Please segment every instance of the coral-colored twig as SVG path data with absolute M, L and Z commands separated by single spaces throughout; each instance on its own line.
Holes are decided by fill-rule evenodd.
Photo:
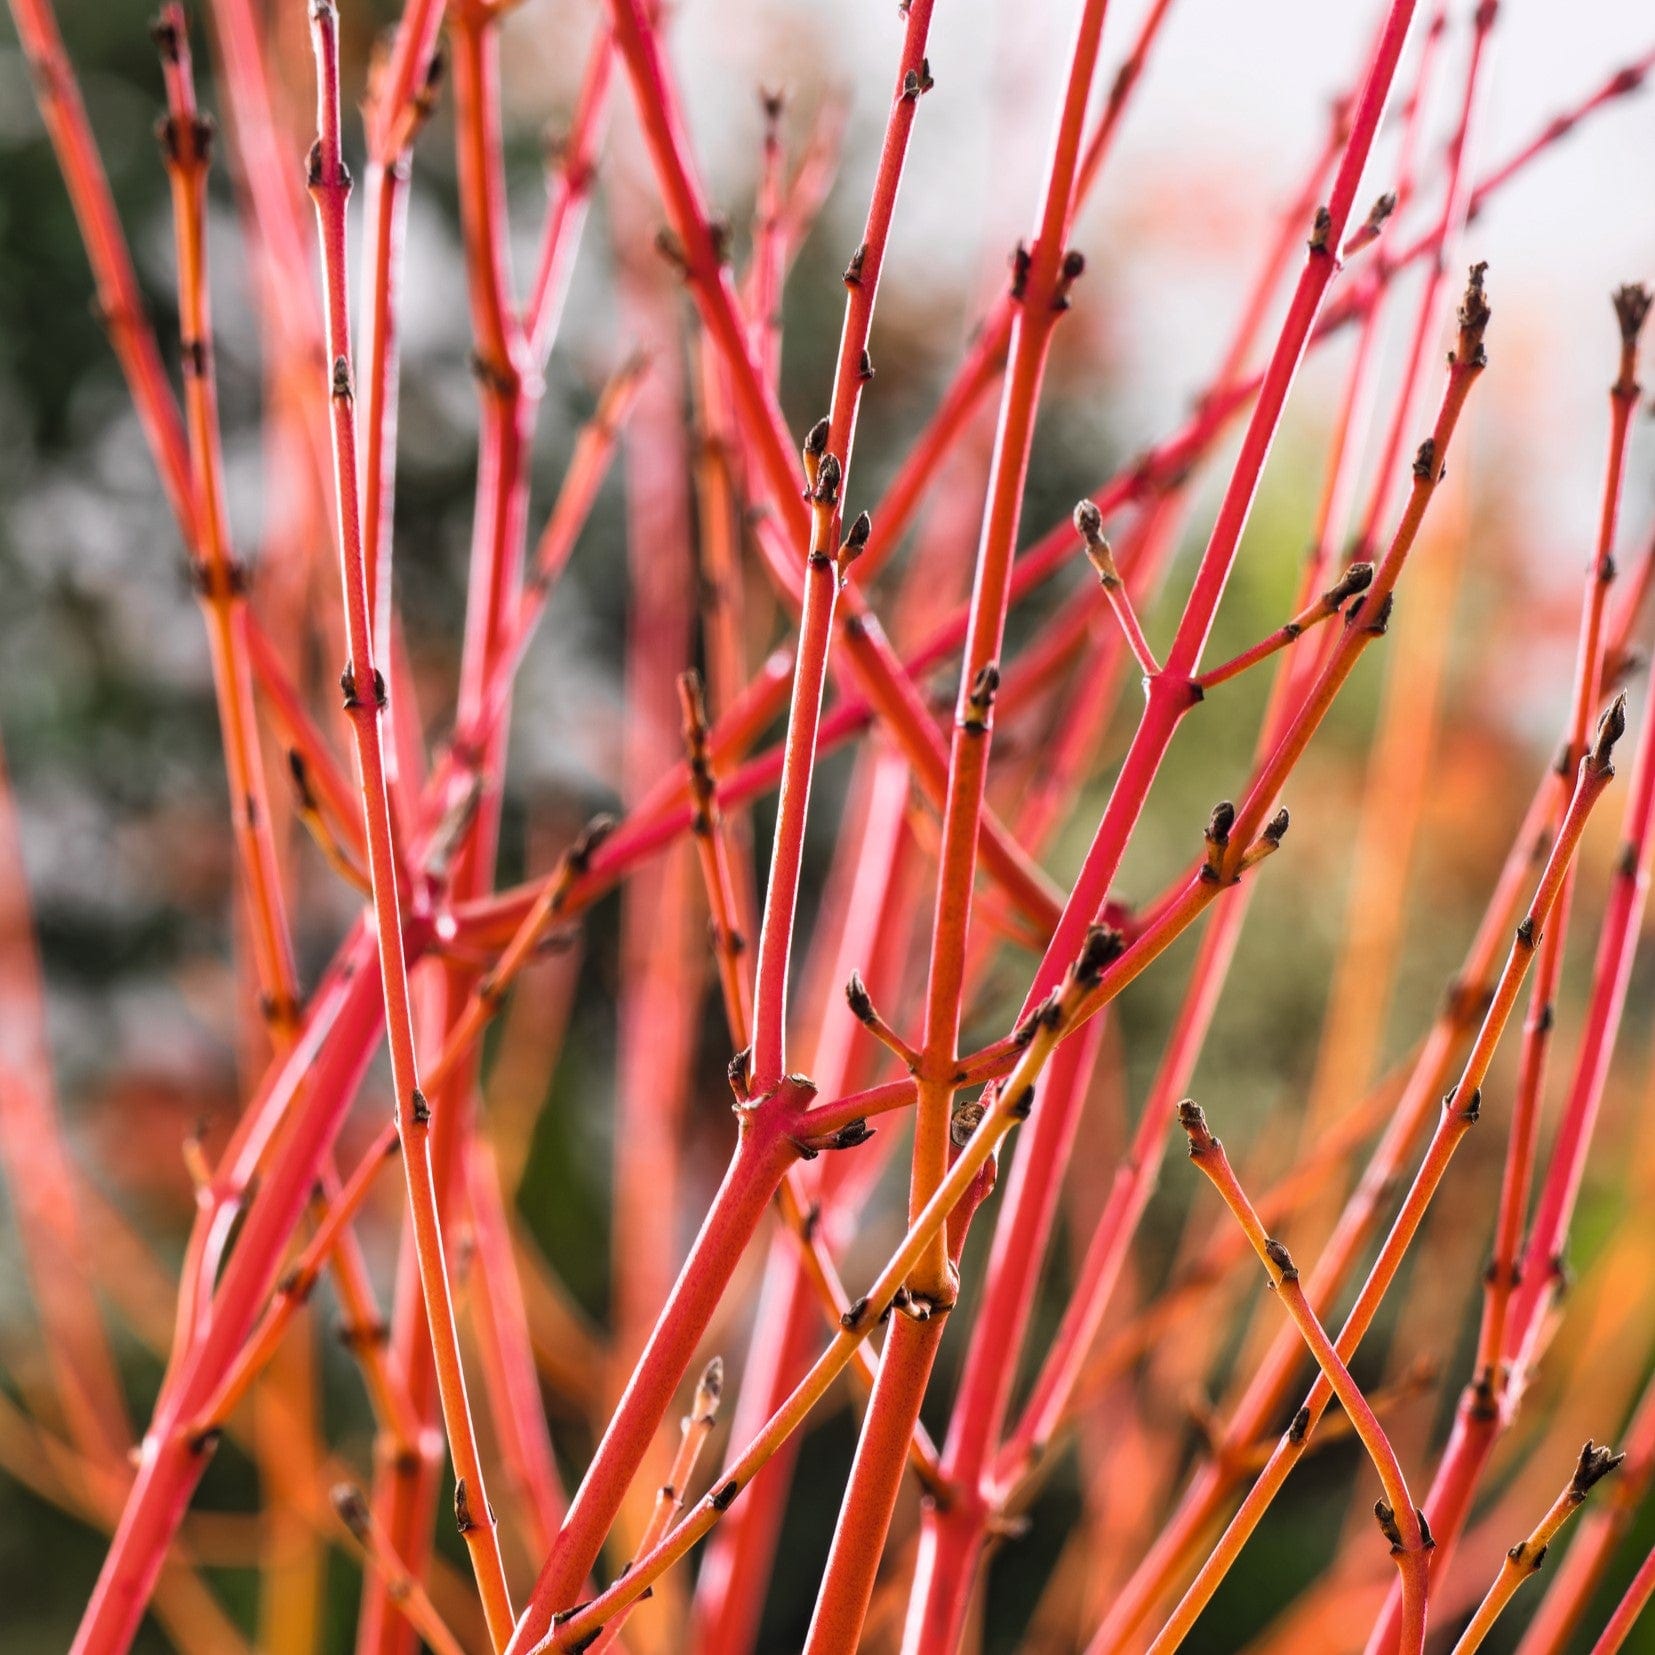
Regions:
M 429 1148 L 431 1109 L 420 1086 L 403 940 L 396 854 L 380 718 L 386 698 L 383 674 L 378 670 L 359 507 L 354 398 L 346 286 L 345 207 L 350 187 L 341 152 L 337 14 L 324 0 L 310 12 L 318 83 L 318 136 L 308 168 L 321 245 L 330 364 L 327 382 L 334 450 L 337 537 L 350 656 L 341 681 L 361 775 L 378 950 L 395 1091 L 395 1106 L 428 1321 L 456 1475 L 455 1517 L 472 1557 L 496 1649 L 504 1646 L 513 1619 L 493 1513 L 488 1504 L 478 1444 L 468 1405 Z

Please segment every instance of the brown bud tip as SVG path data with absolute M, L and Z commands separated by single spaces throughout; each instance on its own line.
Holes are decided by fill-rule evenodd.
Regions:
M 1211 1136 L 1207 1121 L 1202 1108 L 1195 1100 L 1187 1098 L 1180 1101 L 1176 1107 L 1176 1114 L 1180 1125 L 1190 1137 L 1192 1142 L 1198 1139 L 1209 1140 Z
M 176 7 L 167 6 L 152 21 L 149 27 L 150 36 L 163 60 L 170 62 L 176 62 L 180 54 L 182 33 L 180 13 Z
M 1125 948 L 1125 938 L 1119 930 L 1107 925 L 1095 925 L 1090 927 L 1075 964 L 1075 976 L 1077 981 L 1086 986 L 1094 985 L 1108 965 L 1120 956 Z
M 364 1538 L 370 1527 L 370 1513 L 368 1505 L 361 1491 L 354 1483 L 341 1482 L 334 1485 L 330 1491 L 329 1498 L 337 1515 L 351 1534 L 359 1539 Z
M 1394 1510 L 1382 1499 L 1375 1502 L 1374 1515 L 1385 1537 L 1394 1549 L 1400 1549 L 1403 1543 L 1400 1530 L 1396 1522 Z
M 1236 815 L 1236 809 L 1233 803 L 1226 800 L 1215 805 L 1210 815 L 1205 837 L 1213 845 L 1220 848 L 1227 846 Z
M 1268 1260 L 1280 1273 L 1284 1280 L 1297 1280 L 1298 1273 L 1288 1249 L 1280 1242 L 1274 1239 L 1267 1239 L 1264 1250 Z
M 697 1386 L 694 1405 L 695 1417 L 702 1421 L 710 1421 L 716 1417 L 723 1390 L 723 1366 L 721 1357 L 715 1355 L 709 1361 L 703 1371 Z
M 1349 256 L 1367 247 L 1377 240 L 1384 224 L 1394 210 L 1398 198 L 1392 193 L 1386 193 L 1376 199 L 1362 224 L 1346 238 L 1343 249 L 1344 255 Z
M 1340 578 L 1326 594 L 1326 600 L 1330 607 L 1337 607 L 1347 599 L 1367 590 L 1372 585 L 1376 567 L 1370 562 L 1357 562 L 1349 565 Z
M 1090 499 L 1083 499 L 1074 508 L 1073 521 L 1076 531 L 1090 545 L 1102 540 L 1103 517 L 1099 507 Z
M 785 95 L 782 91 L 761 88 L 759 93 L 761 108 L 766 122 L 773 126 L 781 119 L 785 106 Z
M 1072 249 L 1065 253 L 1062 264 L 1062 275 L 1064 280 L 1071 282 L 1079 278 L 1085 268 L 1085 257 L 1080 251 Z
M 867 511 L 862 511 L 852 524 L 846 539 L 846 549 L 854 554 L 859 554 L 864 550 L 870 539 L 872 530 L 871 517 Z
M 315 811 L 316 803 L 310 784 L 307 763 L 298 749 L 288 749 L 287 756 L 289 771 L 300 809 L 308 813 Z
M 1000 675 L 997 663 L 986 663 L 974 676 L 969 691 L 969 699 L 974 705 L 985 706 L 992 704 L 1000 684 Z
M 1491 310 L 1485 294 L 1484 278 L 1488 266 L 1485 260 L 1470 266 L 1467 286 L 1458 313 L 1461 351 L 1465 353 L 1465 360 L 1473 361 L 1480 365 L 1483 360 L 1482 345 L 1484 332 L 1491 315 Z
M 1623 691 L 1614 701 L 1601 717 L 1598 723 L 1593 748 L 1588 759 L 1589 766 L 1596 771 L 1601 771 L 1610 766 L 1613 749 L 1626 731 L 1626 697 Z
M 677 236 L 667 226 L 662 226 L 657 231 L 654 238 L 654 245 L 656 252 L 682 275 L 688 276 L 690 268 L 689 260 Z
M 1285 836 L 1290 824 L 1290 816 L 1287 808 L 1283 807 L 1277 810 L 1263 830 L 1262 837 L 1272 844 L 1279 846 Z
M 842 466 L 837 457 L 830 453 L 823 453 L 818 460 L 817 480 L 812 498 L 819 504 L 831 505 L 837 498 L 842 476 Z
M 1652 298 L 1649 289 L 1641 284 L 1629 284 L 1619 287 L 1611 297 L 1624 343 L 1629 346 L 1635 344 L 1651 308 Z
M 457 1478 L 454 1493 L 454 1512 L 457 1529 L 463 1535 L 471 1531 L 474 1525 L 470 1511 L 466 1479 L 462 1476 Z
M 1624 1453 L 1617 1453 L 1605 1447 L 1598 1447 L 1589 1439 L 1583 1447 L 1572 1478 L 1571 1489 L 1577 1498 L 1582 1498 L 1600 1480 L 1618 1467 L 1625 1458 Z
M 950 1138 L 956 1147 L 965 1147 L 976 1128 L 980 1123 L 985 1112 L 985 1107 L 980 1101 L 961 1103 L 952 1113 L 950 1125 Z
M 588 865 L 592 856 L 617 825 L 616 819 L 611 815 L 600 813 L 592 818 L 578 834 L 568 853 L 568 862 L 573 869 L 582 870 Z
M 1074 509 L 1074 527 L 1083 536 L 1085 555 L 1105 587 L 1118 587 L 1121 583 L 1120 575 L 1113 556 L 1112 547 L 1102 531 L 1102 516 L 1097 507 L 1089 500 L 1084 500 Z
M 804 446 L 805 454 L 812 457 L 818 457 L 825 454 L 830 433 L 830 420 L 824 417 L 813 426 L 807 435 Z
M 1317 208 L 1308 245 L 1313 252 L 1326 252 L 1332 230 L 1332 216 L 1326 205 Z
M 875 1012 L 872 1000 L 859 971 L 853 971 L 845 986 L 845 996 L 853 1015 L 865 1025 L 875 1020 Z
M 748 1084 L 751 1076 L 751 1046 L 743 1048 L 732 1057 L 727 1067 L 727 1079 L 732 1089 L 738 1097 L 745 1098 Z

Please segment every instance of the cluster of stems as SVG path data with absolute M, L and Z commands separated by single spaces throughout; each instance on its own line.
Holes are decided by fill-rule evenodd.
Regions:
M 1171 1652 L 1193 1636 L 1301 1460 L 1347 1442 L 1353 1517 L 1306 1586 L 1267 1581 L 1261 1650 L 1473 1651 L 1514 1604 L 1530 1655 L 1563 1650 L 1597 1614 L 1600 1651 L 1629 1646 L 1655 1571 L 1620 1552 L 1655 1478 L 1655 1389 L 1646 1302 L 1655 1130 L 1616 1123 L 1625 1218 L 1568 1297 L 1565 1253 L 1622 1093 L 1622 1031 L 1655 852 L 1655 725 L 1637 692 L 1655 572 L 1620 524 L 1636 450 L 1644 287 L 1572 325 L 1610 375 L 1606 470 L 1579 602 L 1555 759 L 1531 765 L 1501 715 L 1516 660 L 1555 640 L 1546 606 L 1507 591 L 1482 620 L 1455 611 L 1459 575 L 1519 587 L 1470 434 L 1500 351 L 1478 214 L 1534 161 L 1640 89 L 1655 52 L 1615 68 L 1492 168 L 1478 148 L 1500 8 L 1384 0 L 1242 287 L 1234 325 L 1190 412 L 1053 524 L 1026 524 L 1054 360 L 1114 295 L 1087 266 L 1094 191 L 1117 185 L 1116 137 L 1155 79 L 1165 25 L 1200 0 L 1156 0 L 1124 35 L 1105 0 L 1070 0 L 1064 44 L 1025 92 L 1051 129 L 1024 234 L 959 364 L 899 454 L 853 464 L 881 341 L 877 305 L 954 16 L 911 0 L 861 63 L 886 112 L 862 177 L 830 108 L 801 139 L 779 92 L 755 99 L 752 222 L 736 230 L 709 199 L 661 6 L 604 0 L 557 144 L 527 283 L 514 274 L 504 0 L 410 0 L 369 56 L 332 0 L 305 0 L 305 29 L 246 0 L 167 1 L 153 25 L 178 337 L 154 326 L 51 0 L 9 0 L 109 333 L 199 598 L 228 792 L 247 1085 L 226 1135 L 183 1145 L 193 1204 L 177 1277 L 69 1154 L 52 1089 L 40 965 L 9 793 L 0 784 L 0 1156 L 45 1353 L 0 1401 L 0 1468 L 109 1537 L 73 1648 L 120 1655 L 151 1611 L 180 1650 L 322 1651 L 328 1548 L 361 1568 L 354 1646 L 365 1655 L 760 1649 L 765 1611 L 792 1617 L 807 1655 L 993 1648 L 990 1561 L 1028 1536 L 1053 1482 L 1079 1490 L 1079 1516 L 1026 1574 L 1040 1589 L 1027 1647 Z M 449 683 L 405 633 L 395 554 L 410 202 L 426 146 L 451 142 L 478 436 L 462 627 Z M 625 540 L 624 726 L 596 798 L 533 809 L 521 884 L 501 883 L 513 703 L 567 571 L 606 532 Z M 1213 662 L 1237 563 L 1272 555 L 1249 526 L 1312 352 L 1339 374 L 1303 516 L 1310 548 L 1271 631 Z M 1257 947 L 1296 959 L 1317 914 L 1337 915 L 1315 1060 L 1276 1064 L 1273 1098 L 1200 1070 L 1237 1161 L 1188 1097 L 1228 991 L 1260 1022 L 1300 1015 L 1284 971 L 1233 972 L 1260 882 L 1278 887 Z M 609 1316 L 593 1319 L 536 1237 L 537 1114 L 548 1096 L 613 1128 Z M 221 211 L 240 234 L 259 349 L 268 495 L 289 508 L 254 559 L 233 536 L 209 252 Z M 1389 1009 L 1412 974 L 1410 874 L 1454 810 L 1470 822 L 1479 915 L 1437 1012 L 1393 1041 Z M 579 262 L 598 263 L 625 340 L 532 535 L 537 428 Z M 375 1427 L 371 1461 L 324 1417 L 308 1315 L 325 1281 Z M 784 296 L 842 321 L 804 432 L 783 414 Z M 263 1519 L 251 1541 L 191 1505 L 226 1435 L 256 1469 Z M 1205 823 L 1165 805 L 1194 719 L 1224 733 Z M 778 1602 L 783 1525 L 797 1502 L 826 1503 L 809 1601 Z M 136 1427 L 107 1326 L 107 1298 L 163 1365 L 149 1416 Z M 800 258 L 831 192 L 852 200 L 860 234 L 828 272 Z M 609 1090 L 578 1043 L 575 999 L 600 997 L 618 1033 Z M 209 1580 L 219 1561 L 259 1568 L 258 1626 L 237 1626 Z M 293 938 L 301 897 L 335 920 L 333 957 L 308 983 Z M 812 1464 L 802 1444 L 839 1409 L 855 1421 L 848 1462 Z M 1351 686 L 1383 682 L 1377 727 L 1365 747 L 1336 715 Z M 1180 1136 L 1226 1211 L 1162 1172 Z M 204 29 L 222 136 L 199 97 L 191 43 Z M 1570 975 L 1570 932 L 1596 927 L 1596 959 Z M 1620 764 L 1619 841 L 1598 843 Z M 582 970 L 614 933 L 615 969 Z M 566 708 L 523 710 L 562 735 Z

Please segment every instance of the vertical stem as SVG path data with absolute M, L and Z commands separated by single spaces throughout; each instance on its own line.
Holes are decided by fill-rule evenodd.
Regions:
M 1064 93 L 1059 109 L 1033 243 L 1015 254 L 1010 358 L 997 427 L 956 704 L 939 857 L 909 1197 L 910 1220 L 924 1208 L 946 1175 L 972 903 L 1012 564 L 1040 396 L 1054 327 L 1069 305 L 1069 291 L 1085 262 L 1066 246 L 1083 123 L 1099 53 L 1107 0 L 1082 0 Z M 901 1315 L 892 1327 L 849 1481 L 806 1647 L 806 1655 L 851 1647 L 860 1634 L 911 1439 L 942 1332 L 942 1317 L 954 1304 L 958 1284 L 947 1255 L 947 1236 L 939 1230 L 907 1285 L 909 1303 L 925 1313 Z
M 1046 993 L 1079 936 L 1101 911 L 1147 793 L 1181 719 L 1194 703 L 1191 682 L 1220 602 L 1279 422 L 1329 283 L 1357 191 L 1385 109 L 1415 9 L 1414 0 L 1392 0 L 1373 55 L 1328 202 L 1313 226 L 1307 258 L 1262 382 L 1248 427 L 1162 672 L 1151 682 L 1149 699 L 1080 872 L 1030 988 L 1027 1006 Z
M 1483 1082 L 1592 809 L 1614 775 L 1610 752 L 1625 723 L 1621 708 L 1604 723 L 1595 750 L 1582 762 L 1569 808 L 1527 912 L 1518 930 L 1458 1084 L 1447 1094 L 1436 1129 L 1405 1198 L 1335 1343 L 1340 1357 L 1348 1363 L 1373 1320 L 1402 1263 L 1458 1145 L 1477 1120 Z M 1301 1414 L 1273 1453 L 1236 1515 L 1152 1645 L 1157 1655 L 1173 1650 L 1195 1622 L 1302 1453 L 1308 1433 L 1315 1428 L 1333 1393 L 1321 1378 L 1310 1391 Z M 1129 1630 L 1118 1608 L 1093 1642 L 1095 1655 L 1116 1647 Z
M 1211 1134 L 1200 1107 L 1188 1099 L 1179 1105 L 1178 1114 L 1189 1140 L 1189 1154 L 1225 1200 L 1267 1270 L 1270 1283 L 1313 1356 L 1329 1390 L 1335 1395 L 1377 1470 L 1385 1496 L 1374 1511 L 1392 1544 L 1404 1601 L 1402 1646 L 1407 1655 L 1419 1655 L 1425 1638 L 1427 1610 L 1428 1543 L 1423 1521 L 1411 1498 L 1393 1446 L 1305 1296 L 1298 1272 L 1285 1246 L 1271 1238 L 1237 1178 L 1219 1141 Z
M 334 973 L 314 994 L 307 1028 L 272 1076 L 265 1102 L 284 1117 L 284 1131 L 263 1166 L 256 1198 L 250 1201 L 214 1296 L 213 1313 L 194 1345 L 174 1350 L 162 1393 L 139 1451 L 137 1472 L 73 1646 L 74 1655 L 115 1655 L 129 1646 L 215 1439 L 196 1436 L 190 1424 L 233 1364 L 278 1273 L 288 1243 L 311 1197 L 319 1164 L 334 1140 L 373 1052 L 380 1028 L 380 989 L 365 933 L 358 928 Z
M 768 1211 L 781 1176 L 798 1151 L 763 1115 L 750 1118 L 669 1298 L 609 1420 L 508 1647 L 510 1655 L 523 1655 L 535 1647 L 550 1629 L 555 1611 L 571 1602 L 600 1551 L 612 1523 L 694 1356 L 702 1335 L 744 1251 Z
M 182 7 L 165 5 L 154 27 L 166 85 L 168 114 L 160 130 L 173 201 L 186 418 L 192 485 L 192 519 L 199 536 L 198 561 L 192 571 L 208 632 L 235 837 L 251 921 L 251 932 L 264 1013 L 279 1050 L 290 1044 L 300 1011 L 296 972 L 270 819 L 246 641 L 246 573 L 230 546 L 218 409 L 215 352 L 206 257 L 206 182 L 214 126 L 197 108 L 190 52 Z
M 1614 1655 L 1621 1649 L 1655 1596 L 1655 1548 L 1652 1549 L 1641 1565 L 1592 1649 L 1589 1655 Z
M 1563 963 L 1574 881 L 1572 875 L 1561 893 L 1557 914 L 1541 942 L 1521 1052 L 1511 1127 L 1495 1221 L 1492 1255 L 1484 1277 L 1484 1294 L 1472 1375 L 1464 1390 L 1426 1503 L 1439 1544 L 1432 1569 L 1446 1571 L 1496 1440 L 1510 1422 L 1522 1398 L 1508 1362 L 1512 1304 L 1521 1276 L 1522 1229 L 1530 1199 L 1556 996 Z M 1649 301 L 1641 289 L 1623 288 L 1615 297 L 1622 332 L 1619 374 L 1610 389 L 1610 435 L 1596 544 L 1585 568 L 1569 725 L 1558 759 L 1558 772 L 1574 767 L 1586 747 L 1593 713 L 1602 693 L 1611 644 L 1605 627 L 1608 593 L 1615 576 L 1615 541 L 1630 421 L 1638 399 L 1637 344 Z M 1394 1637 L 1395 1604 L 1390 1602 L 1368 1646 L 1373 1655 L 1388 1650 Z
M 812 504 L 799 644 L 769 877 L 760 928 L 753 1010 L 752 1096 L 761 1096 L 777 1085 L 784 1071 L 787 983 L 803 851 L 803 842 L 836 594 L 842 574 L 839 536 L 863 389 L 873 374 L 868 345 L 879 281 L 914 119 L 930 78 L 925 53 L 934 0 L 915 0 L 907 9 L 903 44 L 863 238 L 845 273 L 847 295 L 826 429 L 813 431 L 807 458 Z M 858 553 L 869 537 L 865 528 L 848 553 Z
M 489 1504 L 460 1354 L 430 1152 L 431 1108 L 420 1088 L 398 890 L 398 869 L 380 718 L 386 701 L 385 681 L 377 666 L 360 512 L 346 270 L 345 210 L 351 184 L 341 155 L 337 15 L 329 0 L 316 0 L 310 15 L 318 78 L 318 138 L 310 156 L 309 185 L 316 205 L 326 307 L 330 407 L 335 471 L 336 531 L 349 656 L 342 681 L 361 779 L 377 948 L 384 993 L 395 1102 L 417 1257 L 444 1415 L 456 1472 L 455 1518 L 471 1554 L 494 1647 L 503 1648 L 513 1621 L 494 1515 Z

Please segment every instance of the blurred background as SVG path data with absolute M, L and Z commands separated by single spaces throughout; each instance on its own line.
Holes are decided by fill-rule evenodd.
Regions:
M 0 26 L 0 720 L 45 972 L 55 1075 L 76 1161 L 153 1252 L 108 1260 L 160 1314 L 193 1209 L 180 1143 L 198 1121 L 222 1143 L 247 1083 L 222 773 L 206 649 L 176 533 L 90 297 L 85 259 L 10 26 Z M 1565 714 L 1581 571 L 1595 531 L 1615 344 L 1610 289 L 1655 274 L 1655 95 L 1643 91 L 1598 112 L 1499 194 L 1466 232 L 1464 253 L 1490 262 L 1491 358 L 1431 546 L 1454 542 L 1453 568 L 1420 589 L 1451 613 L 1432 781 L 1407 877 L 1385 1058 L 1417 1039 L 1450 978 Z M 1296 0 L 1178 0 L 1076 239 L 1089 264 L 1052 368 L 1023 522 L 1031 540 L 1120 464 L 1179 423 L 1211 375 L 1258 260 L 1368 41 L 1369 9 Z M 853 507 L 890 477 L 1003 280 L 1008 250 L 1030 227 L 1074 8 L 950 0 L 932 28 L 935 85 L 918 122 L 873 335 L 878 374 L 864 405 Z M 711 192 L 746 244 L 762 130 L 760 88 L 785 90 L 784 141 L 796 159 L 822 121 L 844 121 L 838 179 L 786 290 L 782 395 L 800 432 L 826 407 L 842 302 L 840 273 L 865 209 L 899 27 L 893 0 L 684 0 L 671 34 Z M 1308 1084 L 1351 871 L 1349 836 L 1385 679 L 1370 660 L 1295 783 L 1293 871 L 1263 886 L 1195 1088 L 1240 1150 Z M 477 429 L 447 109 L 417 149 L 407 264 L 396 568 L 428 736 L 447 732 L 469 533 Z M 576 821 L 617 799 L 626 583 L 624 501 L 612 477 L 523 674 L 513 733 L 503 873 L 543 867 Z M 540 1113 L 521 1213 L 599 1334 L 606 1322 L 616 903 L 591 915 L 560 1060 L 536 1068 L 533 1014 L 506 1030 L 517 1103 Z M 162 340 L 176 340 L 168 189 L 150 129 L 162 100 L 145 5 L 60 5 L 61 20 Z M 661 216 L 622 88 L 536 438 L 532 523 L 538 526 L 605 377 L 633 344 L 614 300 L 616 215 Z M 1560 111 L 1655 45 L 1655 16 L 1636 0 L 1501 6 L 1473 175 L 1505 159 Z M 1208 658 L 1219 660 L 1281 622 L 1307 541 L 1348 340 L 1316 353 L 1296 389 Z M 27 1655 L 64 1647 L 96 1571 L 101 1538 L 44 1497 L 8 1417 L 0 1417 L 0 1644 Z M 517 276 L 526 282 L 541 214 L 544 138 L 567 120 L 597 12 L 586 0 L 528 0 L 508 18 L 505 87 Z M 233 528 L 255 563 L 292 528 L 267 488 L 258 339 L 228 178 L 216 170 L 212 252 Z M 1210 1653 L 1248 1648 L 1318 1567 L 1361 1480 L 1343 1445 L 1306 1470 L 1187 1647 Z M 1125 869 L 1128 898 L 1150 896 L 1188 855 L 1190 824 L 1237 781 L 1263 693 L 1246 679 L 1217 716 L 1190 721 Z M 1584 1271 L 1635 1211 L 1651 1135 L 1643 1100 L 1655 972 L 1639 965 L 1574 1261 Z M 801 1472 L 762 1647 L 798 1647 L 852 1439 L 852 1415 L 838 1405 Z M 992 1572 L 983 1648 L 1017 1648 L 1077 1507 L 1073 1475 L 1059 1473 Z M 1118 1019 L 1128 1098 L 1099 1108 L 1100 1161 L 1135 1116 L 1189 965 L 1181 948 L 1127 996 Z M 1416 1400 L 1419 1443 L 1448 1417 L 1474 1326 L 1478 1284 L 1470 1272 L 1395 1358 L 1436 1355 L 1447 1377 Z M 312 981 L 355 909 L 353 896 L 308 854 L 295 860 L 301 942 Z M 1593 827 L 1561 1021 L 1569 1052 L 1614 839 L 1615 801 Z M 340 1458 L 368 1466 L 371 1423 L 347 1354 L 319 1339 L 320 1385 Z M 1166 1270 L 1193 1194 L 1180 1164 L 1168 1172 L 1134 1258 L 1145 1290 Z M 0 1383 L 40 1360 L 24 1281 L 0 1259 Z M 723 1154 L 724 1058 L 710 1021 L 693 1176 L 710 1188 Z M 1641 415 L 1623 510 L 1622 568 L 1647 555 L 1655 479 Z M 1072 874 L 1106 795 L 1123 724 L 1047 865 Z M 1223 452 L 1206 466 L 1168 593 L 1183 593 L 1226 472 Z M 832 760 L 813 819 L 808 901 L 817 897 L 849 768 Z M 202 1489 L 204 1510 L 245 1513 L 256 1495 L 248 1462 L 227 1450 Z M 161 1372 L 140 1332 L 116 1318 L 125 1374 L 139 1415 Z M 976 1013 L 985 1035 L 1002 1027 L 1028 962 L 1008 953 Z M 1502 1143 L 1467 1150 L 1466 1211 L 1490 1212 Z M 349 86 L 393 5 L 346 6 Z M 353 1569 L 338 1560 L 327 1649 L 350 1648 Z M 1146 8 L 1116 0 L 1104 34 L 1110 73 Z M 296 4 L 290 117 L 307 133 L 308 69 Z M 388 1281 L 399 1194 L 388 1183 L 371 1238 Z M 1453 5 L 1441 86 L 1453 88 L 1469 35 L 1467 7 Z M 215 1570 L 231 1610 L 252 1626 L 254 1574 Z M 376 1073 L 351 1130 L 364 1141 L 386 1099 Z M 519 999 L 560 993 L 557 960 L 533 968 Z M 755 600 L 751 658 L 781 635 L 775 614 Z M 1421 162 L 1430 186 L 1446 138 L 1451 92 Z M 846 1277 L 884 1257 L 889 1224 L 854 1252 Z M 1412 283 L 1392 311 L 1388 359 L 1399 363 Z M 1389 186 L 1391 130 L 1358 200 Z M 970 512 L 951 577 L 963 591 L 974 532 Z M 558 1447 L 578 1469 L 586 1448 L 578 1419 Z M 1145 617 L 1158 641 L 1178 612 L 1169 598 Z M 887 607 L 906 564 L 898 559 L 875 592 Z M 1411 603 L 1403 596 L 1393 650 L 1407 650 Z M 1388 1326 L 1375 1337 L 1372 1372 L 1386 1371 Z M 202 38 L 203 105 L 216 95 Z

